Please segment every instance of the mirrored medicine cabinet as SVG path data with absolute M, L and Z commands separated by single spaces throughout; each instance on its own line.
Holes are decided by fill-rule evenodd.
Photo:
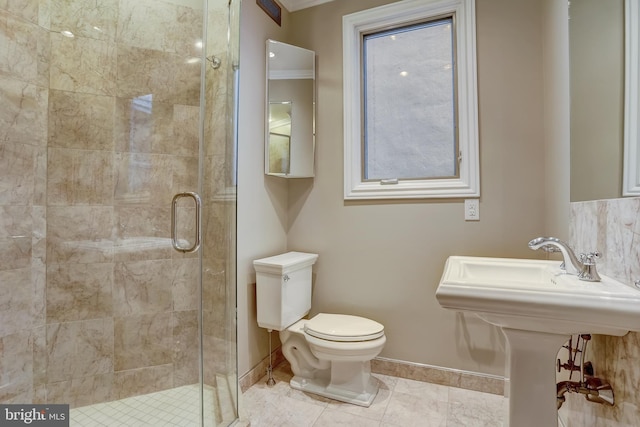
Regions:
M 267 175 L 289 178 L 305 178 L 314 176 L 315 130 L 315 52 L 303 48 L 272 40 L 266 40 L 266 68 L 265 171 Z
M 604 2 L 597 0 L 571 0 L 569 8 L 570 87 L 571 111 L 571 202 L 615 198 L 626 196 L 640 196 L 640 106 L 640 39 L 638 35 L 640 26 L 640 6 L 637 0 L 612 0 Z

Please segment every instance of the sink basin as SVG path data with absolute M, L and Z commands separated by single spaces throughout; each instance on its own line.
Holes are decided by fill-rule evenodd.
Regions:
M 603 334 L 621 336 L 632 330 L 640 332 L 640 290 L 601 274 L 601 282 L 585 282 L 560 270 L 560 261 L 452 256 L 447 261 L 435 296 L 443 308 L 472 313 L 489 323 L 500 327 L 508 343 L 509 425 L 513 427 L 532 427 L 557 425 L 556 387 L 555 367 L 558 351 L 572 334 Z
M 576 275 L 569 275 L 559 268 L 560 261 L 452 256 L 447 261 L 436 296 L 441 306 L 455 310 L 472 312 L 484 320 L 496 326 L 569 335 L 583 333 L 601 334 L 621 336 L 632 330 L 640 330 L 640 291 L 604 275 L 601 282 L 588 282 L 579 280 Z

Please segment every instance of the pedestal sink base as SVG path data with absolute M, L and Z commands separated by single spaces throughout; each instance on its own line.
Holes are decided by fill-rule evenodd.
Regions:
M 601 281 L 596 283 L 583 281 L 561 269 L 559 261 L 530 260 L 522 259 L 450 256 L 447 261 L 436 295 L 441 307 L 463 312 L 473 313 L 485 321 L 502 329 L 510 346 L 509 362 L 509 413 L 510 427 L 544 427 L 557 426 L 556 384 L 556 357 L 561 346 L 574 334 L 600 334 L 623 336 L 629 331 L 640 331 L 640 293 L 638 289 L 601 274 Z
M 558 352 L 563 344 L 568 340 L 570 336 L 564 335 L 505 328 L 501 328 L 509 345 L 508 365 L 509 383 L 509 427 L 546 427 L 557 426 L 556 383 L 555 367 Z

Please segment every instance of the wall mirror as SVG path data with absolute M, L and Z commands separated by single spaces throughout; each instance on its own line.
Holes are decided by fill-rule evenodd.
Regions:
M 634 0 L 571 0 L 569 11 L 571 129 L 571 202 L 615 198 L 626 196 L 640 196 L 640 172 L 638 126 L 638 60 L 638 29 L 640 18 L 638 2 Z
M 315 52 L 273 40 L 266 40 L 266 71 L 267 79 L 266 86 L 265 153 L 265 171 L 267 175 L 289 178 L 314 177 L 315 127 Z

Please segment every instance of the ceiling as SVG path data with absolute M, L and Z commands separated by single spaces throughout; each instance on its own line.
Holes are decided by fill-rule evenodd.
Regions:
M 290 12 L 292 12 L 311 7 L 321 4 L 329 2 L 334 0 L 278 0 L 281 5 Z

